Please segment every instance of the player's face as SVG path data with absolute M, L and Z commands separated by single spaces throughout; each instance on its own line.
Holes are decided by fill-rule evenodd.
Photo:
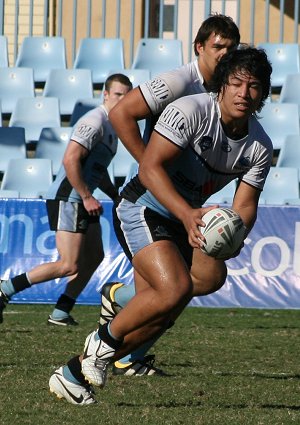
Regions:
M 239 71 L 229 77 L 228 83 L 224 88 L 219 98 L 223 122 L 235 120 L 246 120 L 259 108 L 262 97 L 262 88 L 261 83 L 258 79 L 246 72 Z
M 119 82 L 115 81 L 113 81 L 109 90 L 105 90 L 104 93 L 104 97 L 105 105 L 108 111 L 109 111 L 127 94 L 130 89 L 129 88 L 129 87 Z
M 213 32 L 203 45 L 199 43 L 196 46 L 198 53 L 199 53 L 198 60 L 200 70 L 204 78 L 205 82 L 209 82 L 215 70 L 215 67 L 222 57 L 224 55 L 237 47 L 233 40 L 221 37 L 221 36 Z

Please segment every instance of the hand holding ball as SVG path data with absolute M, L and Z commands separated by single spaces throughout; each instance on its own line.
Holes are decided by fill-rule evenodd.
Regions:
M 202 252 L 217 259 L 229 258 L 236 252 L 243 242 L 246 229 L 242 220 L 236 212 L 228 208 L 216 208 L 206 213 L 201 219 L 206 223 L 206 227 L 199 227 L 200 230 L 206 240 L 206 241 L 201 248 Z

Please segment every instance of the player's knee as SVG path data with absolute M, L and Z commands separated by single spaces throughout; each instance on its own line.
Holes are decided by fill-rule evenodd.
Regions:
M 79 270 L 78 265 L 79 264 L 75 263 L 62 262 L 61 267 L 61 276 L 69 277 L 77 274 Z
M 193 296 L 201 296 L 210 294 L 215 292 L 219 290 L 224 284 L 226 280 L 227 276 L 227 268 L 225 264 L 223 265 L 210 274 L 200 276 L 192 275 L 193 285 Z

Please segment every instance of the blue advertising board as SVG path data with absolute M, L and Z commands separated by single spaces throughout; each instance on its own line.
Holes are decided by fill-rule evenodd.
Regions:
M 257 222 L 245 242 L 245 246 L 238 257 L 227 262 L 228 276 L 226 283 L 217 293 L 201 297 L 195 297 L 189 305 L 196 306 L 221 307 L 284 308 L 300 308 L 300 208 L 296 206 L 259 206 Z M 55 233 L 49 230 L 45 202 L 39 199 L 25 199 L 7 200 L 0 200 L 0 277 L 5 279 L 26 271 L 39 264 L 57 260 L 58 254 L 55 245 Z M 133 280 L 132 268 L 121 248 L 114 233 L 112 221 L 112 202 L 103 200 L 104 212 L 100 219 L 103 235 L 105 258 L 78 299 L 79 304 L 99 304 L 99 291 L 104 283 L 110 281 L 120 281 L 126 284 Z M 12 301 L 20 303 L 54 303 L 62 292 L 66 283 L 65 278 L 36 285 L 14 296 Z

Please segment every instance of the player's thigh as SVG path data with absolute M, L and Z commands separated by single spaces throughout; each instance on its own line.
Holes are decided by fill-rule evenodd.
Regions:
M 172 293 L 175 298 L 184 296 L 187 294 L 191 294 L 192 288 L 192 284 L 190 274 L 185 262 L 177 247 L 172 241 L 162 240 L 152 243 L 145 247 L 135 254 L 132 263 L 137 274 L 154 289 L 167 296 Z
M 194 249 L 193 254 L 193 258 L 191 270 L 191 275 L 194 287 L 193 292 L 193 296 L 200 295 L 204 295 L 215 292 L 222 287 L 225 282 L 227 275 L 227 268 L 225 262 L 221 260 L 217 260 L 204 254 L 200 249 Z
M 77 264 L 81 254 L 81 250 L 84 242 L 85 236 L 83 233 L 78 233 L 60 230 L 56 232 L 56 245 L 61 261 L 65 262 L 69 264 Z

